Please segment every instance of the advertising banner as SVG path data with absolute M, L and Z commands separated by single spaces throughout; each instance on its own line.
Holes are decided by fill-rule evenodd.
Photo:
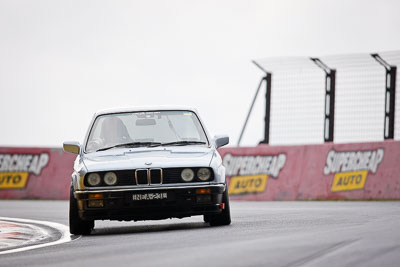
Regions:
M 385 141 L 381 142 L 343 144 L 330 143 L 314 145 L 282 146 L 271 146 L 263 144 L 253 147 L 228 147 L 219 149 L 226 171 L 228 191 L 232 200 L 304 200 L 327 199 L 400 199 L 400 141 Z M 61 148 L 22 148 L 2 147 L 0 151 L 0 199 L 69 199 L 69 188 L 75 155 L 63 152 Z
M 243 147 L 221 148 L 219 152 L 223 158 L 223 163 L 226 168 L 229 193 L 232 199 L 245 200 L 298 200 L 321 199 L 400 199 L 400 141 L 385 141 L 384 142 L 341 144 L 328 143 L 319 145 L 287 146 L 278 146 L 260 145 L 256 147 Z
M 69 187 L 71 180 L 73 162 L 76 156 L 70 154 L 64 153 L 62 149 L 44 148 L 34 148 L 0 147 L 0 199 L 67 199 L 69 196 Z

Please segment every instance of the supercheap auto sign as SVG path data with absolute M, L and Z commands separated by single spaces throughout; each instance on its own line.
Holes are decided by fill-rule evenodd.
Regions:
M 331 192 L 349 191 L 352 190 L 364 189 L 368 173 L 369 172 L 376 174 L 378 167 L 383 160 L 384 156 L 384 150 L 380 148 L 375 150 L 353 151 L 338 152 L 334 150 L 330 150 L 327 156 L 326 163 L 324 170 L 324 175 L 334 174 L 334 176 L 331 188 Z
M 226 169 L 226 175 L 231 177 L 228 190 L 230 195 L 257 193 L 261 193 L 265 191 L 267 184 L 268 177 L 272 177 L 273 179 L 277 179 L 281 169 L 284 167 L 286 160 L 286 155 L 284 154 L 249 156 L 235 156 L 229 153 L 223 157 L 223 163 Z
M 227 147 L 219 150 L 223 159 L 228 185 L 228 193 L 238 200 L 299 200 L 322 199 L 400 199 L 400 141 L 383 141 L 381 142 L 337 144 L 331 143 L 308 145 L 280 146 L 260 145 L 253 147 Z
M 43 168 L 48 164 L 49 160 L 49 153 L 42 153 L 40 154 L 0 154 L 0 189 L 20 189 L 25 188 L 28 180 L 29 174 L 32 174 L 36 176 L 40 175 Z
M 69 187 L 71 180 L 71 176 L 75 155 L 64 153 L 61 148 L 31 147 L 0 147 L 0 199 L 68 199 L 69 195 Z

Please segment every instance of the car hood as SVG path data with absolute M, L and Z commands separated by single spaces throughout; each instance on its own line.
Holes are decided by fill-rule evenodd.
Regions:
M 210 166 L 211 161 L 215 152 L 215 149 L 206 147 L 190 146 L 182 146 L 178 147 L 160 147 L 150 148 L 146 147 L 136 148 L 118 148 L 105 151 L 91 153 L 83 155 L 82 159 L 86 167 L 88 172 L 125 169 L 150 168 L 183 167 L 203 167 Z

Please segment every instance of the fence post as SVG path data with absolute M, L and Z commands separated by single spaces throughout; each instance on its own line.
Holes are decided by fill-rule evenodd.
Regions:
M 263 77 L 260 81 L 255 94 L 251 105 L 249 111 L 247 115 L 241 131 L 237 144 L 237 146 L 240 146 L 240 143 L 242 139 L 244 132 L 248 122 L 248 120 L 252 111 L 254 105 L 260 89 L 265 79 L 265 77 Z
M 271 73 L 267 71 L 259 65 L 256 61 L 252 61 L 254 64 L 264 72 L 266 76 L 264 76 L 261 80 L 257 89 L 251 105 L 244 124 L 241 131 L 237 144 L 237 146 L 239 146 L 246 127 L 256 99 L 259 91 L 263 82 L 265 81 L 266 83 L 266 99 L 265 116 L 264 121 L 265 119 L 264 132 L 264 139 L 258 143 L 268 144 L 269 142 L 269 137 L 270 115 L 271 92 L 272 84 L 271 86 L 272 77 L 272 73 Z
M 267 72 L 265 77 L 264 78 L 266 82 L 266 91 L 265 100 L 266 98 L 265 107 L 265 116 L 264 121 L 265 119 L 264 136 L 264 140 L 263 140 L 259 143 L 268 144 L 269 144 L 269 138 L 270 118 L 270 114 L 271 98 L 271 94 L 272 82 L 271 84 L 272 78 L 272 74 Z
M 372 57 L 380 64 L 384 67 L 386 71 L 385 75 L 386 79 L 385 88 L 385 110 L 384 131 L 384 139 L 393 139 L 394 137 L 395 101 L 396 79 L 397 67 L 389 64 L 385 61 L 377 54 L 371 54 Z
M 325 72 L 325 100 L 324 123 L 324 142 L 333 142 L 334 138 L 334 124 L 335 102 L 335 98 L 336 76 L 336 69 L 331 69 L 326 65 L 318 58 L 310 58 L 314 63 Z

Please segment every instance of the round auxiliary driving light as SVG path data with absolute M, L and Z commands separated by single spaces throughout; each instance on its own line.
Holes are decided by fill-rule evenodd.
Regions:
M 188 168 L 184 169 L 181 173 L 181 177 L 183 181 L 188 182 L 192 181 L 194 178 L 194 174 L 193 170 L 192 170 Z
M 100 184 L 101 180 L 101 178 L 99 174 L 97 173 L 90 173 L 87 179 L 88 184 L 91 186 L 98 186 Z
M 104 176 L 104 180 L 105 184 L 109 185 L 112 186 L 110 185 L 115 185 L 117 182 L 117 175 L 113 172 L 107 172 Z
M 197 172 L 197 177 L 202 181 L 206 181 L 210 178 L 211 174 L 210 170 L 207 168 L 200 168 Z

